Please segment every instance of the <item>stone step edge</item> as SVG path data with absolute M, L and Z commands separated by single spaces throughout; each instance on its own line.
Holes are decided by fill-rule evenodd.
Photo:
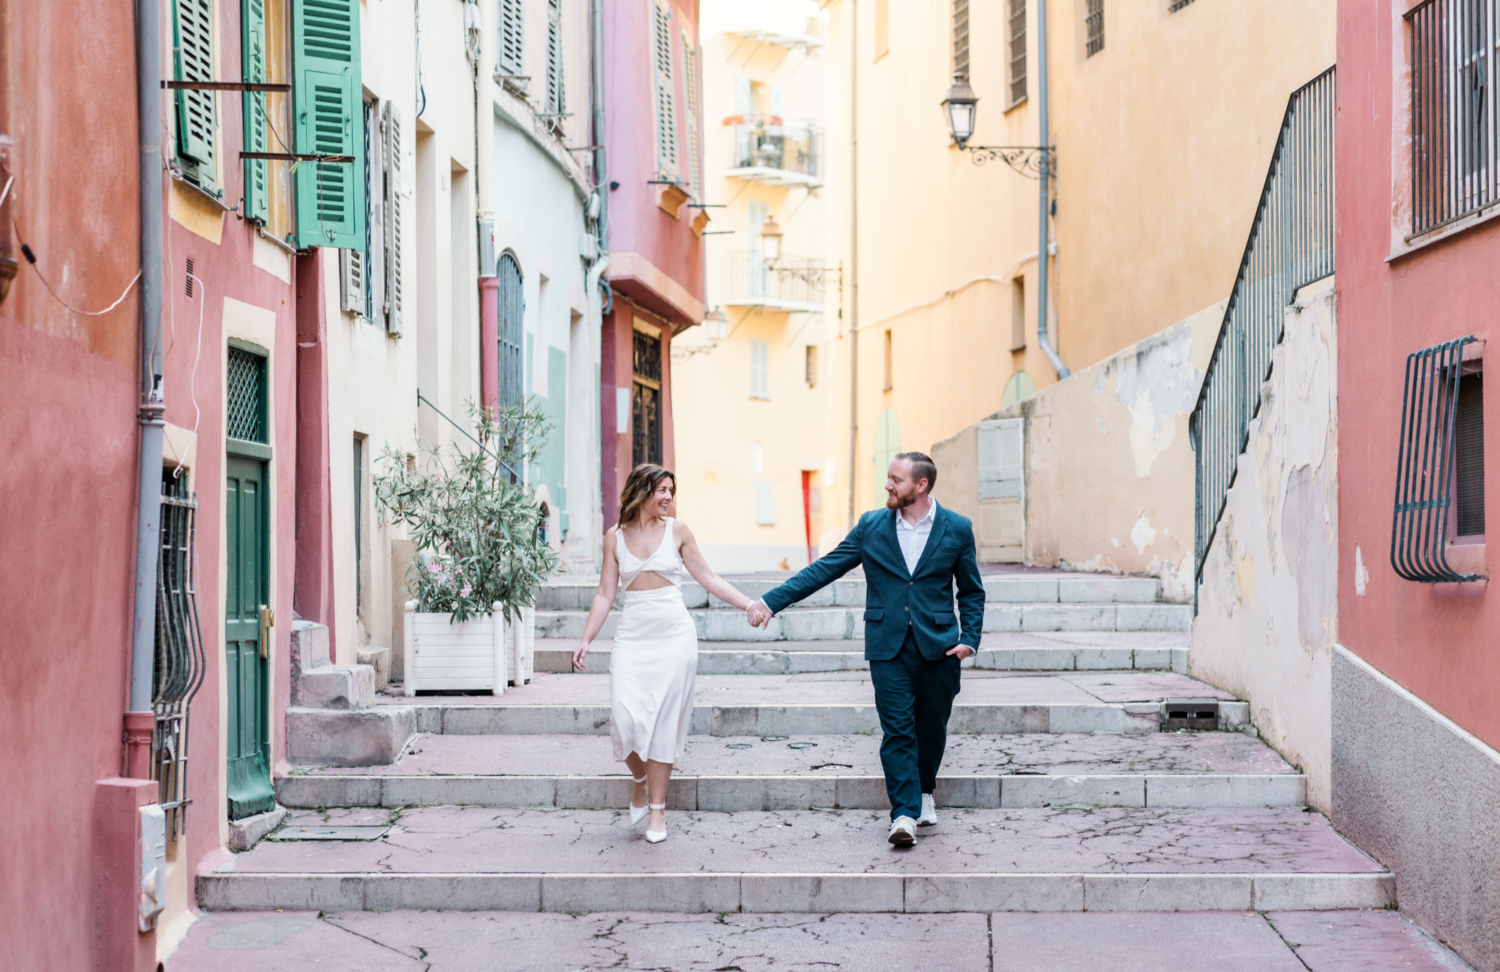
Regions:
M 1186 673 L 1187 647 L 1129 648 L 1099 646 L 1013 648 L 1009 649 L 980 649 L 972 668 L 987 671 L 1171 671 Z M 764 642 L 755 647 L 699 648 L 699 674 L 799 674 L 848 670 L 865 670 L 869 667 L 862 650 L 776 648 L 776 642 Z M 574 673 L 571 648 L 536 648 L 535 671 L 556 674 Z M 596 674 L 608 671 L 611 649 L 593 649 L 587 671 Z M 706 642 L 714 646 L 723 642 Z
M 1070 775 L 1009 775 L 939 776 L 936 797 L 940 808 L 1009 809 L 1049 807 L 1232 808 L 1305 805 L 1306 777 L 1300 774 L 1112 774 Z M 631 781 L 621 776 L 373 775 L 332 774 L 284 776 L 275 785 L 282 806 L 304 809 L 351 807 L 475 806 L 495 808 L 620 809 L 631 799 Z M 738 776 L 681 775 L 672 777 L 667 800 L 670 810 L 709 812 L 778 811 L 822 809 L 881 810 L 889 808 L 883 775 L 796 776 L 792 775 Z
M 1144 734 L 1159 731 L 1164 721 L 1164 703 L 968 704 L 956 703 L 949 725 L 952 733 L 1006 734 L 1019 733 L 1075 733 Z M 610 705 L 500 705 L 422 704 L 420 698 L 409 707 L 415 712 L 417 732 L 470 735 L 609 734 Z M 779 706 L 695 706 L 689 732 L 694 735 L 717 736 L 812 735 L 846 735 L 877 731 L 878 719 L 874 704 L 799 704 Z M 1219 701 L 1218 730 L 1252 733 L 1247 702 Z
M 217 871 L 197 875 L 197 903 L 205 910 L 312 910 L 335 911 L 437 910 L 578 913 L 625 910 L 684 913 L 763 913 L 1073 911 L 1275 911 L 1385 909 L 1396 907 L 1395 879 L 1390 873 L 1263 873 L 1188 874 L 1008 873 L 853 874 L 843 873 L 523 873 L 501 874 L 445 873 L 240 873 Z

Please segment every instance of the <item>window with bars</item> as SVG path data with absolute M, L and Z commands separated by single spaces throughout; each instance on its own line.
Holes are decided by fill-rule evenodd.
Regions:
M 1170 0 L 1168 7 L 1168 12 L 1176 12 L 1189 5 L 1195 1 L 1193 0 Z
M 639 331 L 634 331 L 632 353 L 632 457 L 634 466 L 646 462 L 662 464 L 661 398 L 662 388 L 662 360 L 660 339 Z
M 1105 41 L 1104 0 L 1086 0 L 1085 17 L 1085 38 L 1086 56 L 1091 57 L 1104 50 Z
M 967 78 L 970 71 L 969 10 L 969 0 L 953 0 L 952 16 L 953 22 L 953 71 Z
M 1468 336 L 1412 353 L 1407 358 L 1401 420 L 1391 554 L 1392 568 L 1403 579 L 1428 583 L 1478 580 L 1476 575 L 1459 573 L 1448 563 L 1447 546 L 1451 540 L 1483 534 L 1483 453 L 1482 384 L 1477 361 L 1464 361 L 1464 349 L 1475 340 Z
M 191 702 L 202 683 L 206 667 L 195 592 L 194 563 L 196 496 L 188 490 L 188 475 L 168 468 L 162 478 L 157 583 L 157 600 L 153 695 L 154 723 L 151 774 L 159 787 L 158 801 L 167 816 L 168 838 L 174 841 L 185 831 L 185 814 L 188 803 L 187 770 L 188 719 Z
M 1009 80 L 1010 105 L 1014 106 L 1027 98 L 1027 53 L 1026 0 L 1009 0 L 1008 32 Z
M 1412 235 L 1424 233 L 1500 202 L 1500 111 L 1496 104 L 1500 89 L 1495 70 L 1500 58 L 1500 0 L 1427 0 L 1407 13 L 1411 69 Z
M 230 346 L 228 350 L 226 385 L 226 437 L 240 441 L 264 444 L 269 444 L 265 405 L 266 357 L 244 348 Z

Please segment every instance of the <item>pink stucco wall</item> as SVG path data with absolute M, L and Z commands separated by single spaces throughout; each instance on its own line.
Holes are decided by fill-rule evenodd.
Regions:
M 1337 273 L 1339 296 L 1339 642 L 1488 744 L 1500 748 L 1500 708 L 1493 700 L 1500 677 L 1500 598 L 1488 582 L 1434 585 L 1400 580 L 1389 563 L 1404 367 L 1407 354 L 1459 336 L 1500 339 L 1500 222 L 1485 223 L 1452 238 L 1392 260 L 1392 215 L 1403 196 L 1409 150 L 1405 80 L 1393 81 L 1392 59 L 1410 48 L 1396 18 L 1414 2 L 1397 0 L 1393 3 L 1345 2 L 1339 3 L 1337 159 L 1338 210 Z M 1486 404 L 1487 524 L 1500 524 L 1500 476 L 1494 473 L 1500 452 L 1500 395 L 1491 393 Z M 1356 552 L 1369 578 L 1362 595 L 1356 591 Z M 1492 573 L 1497 559 L 1491 550 L 1487 562 Z

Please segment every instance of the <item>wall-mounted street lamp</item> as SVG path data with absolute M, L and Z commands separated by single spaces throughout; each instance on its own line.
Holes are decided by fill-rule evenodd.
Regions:
M 1002 161 L 1027 178 L 1039 178 L 1043 170 L 1055 177 L 1055 152 L 1051 147 L 1025 146 L 971 146 L 967 144 L 975 132 L 978 99 L 963 73 L 955 72 L 952 83 L 941 105 L 945 110 L 952 139 L 958 148 L 971 153 L 971 159 L 975 165 L 983 165 L 991 161 Z
M 767 267 L 773 268 L 780 258 L 783 233 L 773 216 L 768 214 L 760 231 L 760 237 L 763 260 Z

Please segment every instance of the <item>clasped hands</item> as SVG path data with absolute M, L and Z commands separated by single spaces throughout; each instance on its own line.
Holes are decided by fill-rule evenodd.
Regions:
M 774 615 L 762 600 L 757 599 L 751 602 L 746 611 L 747 622 L 753 627 L 760 628 L 766 626 Z M 947 655 L 956 655 L 961 661 L 976 652 L 971 646 L 963 645 L 958 645 L 946 652 Z

